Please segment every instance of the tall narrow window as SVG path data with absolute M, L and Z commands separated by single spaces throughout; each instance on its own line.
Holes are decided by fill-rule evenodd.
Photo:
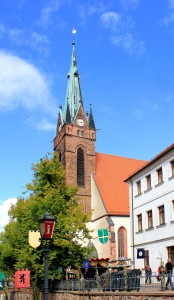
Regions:
M 147 176 L 146 177 L 147 190 L 151 189 L 151 175 L 149 175 Z
M 162 183 L 163 181 L 162 167 L 161 169 L 160 167 L 157 171 L 157 176 L 158 184 Z
M 165 224 L 165 218 L 164 209 L 164 205 L 163 205 L 159 207 L 158 206 L 159 214 L 159 225 L 161 225 Z
M 83 185 L 84 187 L 84 150 L 83 152 L 82 148 L 79 148 L 77 151 L 77 185 L 82 187 Z
M 61 163 L 62 158 L 61 155 L 61 151 L 59 154 L 59 160 Z
M 118 257 L 127 257 L 127 233 L 125 228 L 124 227 L 120 227 L 118 230 Z
M 174 177 L 174 160 L 170 162 L 171 166 L 171 177 Z
M 140 195 L 141 193 L 141 181 L 140 180 L 136 182 L 137 188 L 137 195 Z
M 142 214 L 140 214 L 137 216 L 138 222 L 138 231 L 142 231 Z
M 148 228 L 152 228 L 153 226 L 152 212 L 152 210 L 151 210 L 147 212 L 147 222 Z

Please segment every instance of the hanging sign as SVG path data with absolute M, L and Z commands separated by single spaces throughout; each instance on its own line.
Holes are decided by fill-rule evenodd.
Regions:
M 144 259 L 145 257 L 145 249 L 143 248 L 138 248 L 137 251 L 137 259 Z
M 83 263 L 83 265 L 85 269 L 89 269 L 90 267 L 90 262 L 87 260 L 86 259 Z

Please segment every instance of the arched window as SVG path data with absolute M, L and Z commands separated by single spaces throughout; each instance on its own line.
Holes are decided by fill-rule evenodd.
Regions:
M 124 227 L 120 227 L 118 230 L 118 257 L 127 257 L 127 233 L 125 228 Z
M 84 186 L 84 182 L 85 184 L 84 179 L 84 152 L 82 148 L 79 148 L 77 151 L 77 185 L 80 186 Z

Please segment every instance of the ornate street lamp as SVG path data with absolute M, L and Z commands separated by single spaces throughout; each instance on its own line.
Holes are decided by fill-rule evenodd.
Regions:
M 56 219 L 51 217 L 47 210 L 46 212 L 42 218 L 38 220 L 39 224 L 40 231 L 41 241 L 45 240 L 47 242 L 45 243 L 44 256 L 45 265 L 44 272 L 44 300 L 48 300 L 48 260 L 49 246 L 48 242 L 50 239 L 51 241 L 53 236 L 55 225 L 55 223 Z

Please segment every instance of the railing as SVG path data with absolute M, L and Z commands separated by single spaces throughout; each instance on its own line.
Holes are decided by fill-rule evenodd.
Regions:
M 96 276 L 96 278 L 90 278 L 86 279 L 82 278 L 78 280 L 73 279 L 67 280 L 54 281 L 50 282 L 50 290 L 72 290 L 76 291 L 93 290 L 99 290 L 104 292 L 107 291 L 147 291 L 160 291 L 166 289 L 167 275 L 164 274 L 160 276 L 154 272 L 150 277 L 150 283 L 148 278 L 147 284 L 146 281 L 147 277 L 143 273 L 139 272 L 135 272 L 133 270 L 126 274 L 122 272 L 115 272 L 108 274 L 104 274 L 100 276 Z M 169 289 L 171 288 L 168 284 Z

